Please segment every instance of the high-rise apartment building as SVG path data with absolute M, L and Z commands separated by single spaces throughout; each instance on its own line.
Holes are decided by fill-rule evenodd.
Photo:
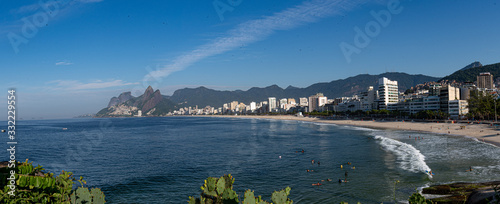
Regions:
M 482 74 L 481 72 L 479 76 L 477 76 L 477 84 L 478 88 L 491 89 L 493 89 L 494 88 L 493 83 L 493 75 L 492 75 L 488 72 L 483 72 Z
M 300 105 L 301 106 L 307 106 L 310 104 L 308 102 L 308 98 L 304 97 L 300 98 L 299 97 Z
M 396 81 L 392 81 L 385 77 L 379 79 L 379 87 L 378 91 L 379 97 L 379 109 L 385 109 L 389 110 L 392 104 L 393 105 L 394 105 L 398 103 L 399 92 L 398 91 L 398 82 Z
M 316 93 L 318 94 L 309 97 L 309 112 L 311 112 L 315 110 L 320 111 L 320 107 L 321 107 L 327 103 L 327 97 L 326 97 L 321 93 Z
M 256 102 L 251 102 L 250 105 L 250 109 L 252 112 L 256 110 L 257 108 L 256 104 L 257 106 Z
M 269 112 L 272 112 L 277 109 L 277 102 L 275 97 L 270 97 L 269 96 L 268 101 Z

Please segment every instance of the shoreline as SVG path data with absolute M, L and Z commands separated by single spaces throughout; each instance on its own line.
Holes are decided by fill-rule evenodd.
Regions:
M 252 119 L 268 119 L 283 120 L 302 121 L 351 126 L 372 128 L 379 129 L 389 129 L 422 132 L 432 133 L 446 135 L 462 136 L 463 137 L 476 138 L 478 141 L 490 144 L 500 148 L 500 129 L 495 128 L 494 126 L 490 126 L 486 124 L 472 124 L 450 123 L 417 122 L 386 121 L 340 120 L 328 120 L 316 118 L 300 117 L 289 115 L 237 115 L 239 116 L 231 115 L 195 115 L 191 116 L 181 116 L 184 117 L 210 117 L 229 118 Z

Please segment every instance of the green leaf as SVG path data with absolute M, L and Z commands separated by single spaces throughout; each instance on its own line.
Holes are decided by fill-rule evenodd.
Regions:
M 217 193 L 220 195 L 224 192 L 226 183 L 224 177 L 222 177 L 218 179 L 217 184 Z

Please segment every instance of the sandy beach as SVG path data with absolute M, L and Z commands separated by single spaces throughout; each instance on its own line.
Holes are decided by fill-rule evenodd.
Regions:
M 288 120 L 308 121 L 311 122 L 326 123 L 342 125 L 347 125 L 383 129 L 393 129 L 413 131 L 419 131 L 468 137 L 476 138 L 480 141 L 486 142 L 494 145 L 500 148 L 500 130 L 495 127 L 484 124 L 475 124 L 453 123 L 441 123 L 419 122 L 412 122 L 376 121 L 346 120 L 327 120 L 316 118 L 303 117 L 280 115 L 273 116 L 269 115 L 269 116 L 231 115 L 208 115 L 200 117 L 213 117 L 236 118 L 248 118 L 265 119 Z

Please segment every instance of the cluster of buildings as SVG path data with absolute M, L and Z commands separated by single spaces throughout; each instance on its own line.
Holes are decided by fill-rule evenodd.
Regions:
M 204 108 L 193 107 L 182 108 L 171 113 L 175 115 L 195 114 L 199 115 L 206 114 L 228 114 L 267 113 L 303 112 L 324 111 L 347 112 L 378 110 L 385 109 L 391 111 L 398 111 L 410 114 L 415 114 L 421 111 L 439 111 L 450 114 L 450 118 L 460 118 L 468 113 L 468 105 L 467 101 L 470 97 L 470 90 L 478 90 L 486 92 L 496 92 L 493 77 L 489 72 L 479 74 L 476 84 L 471 82 L 465 83 L 450 83 L 446 82 L 442 83 L 431 82 L 413 87 L 407 92 L 399 92 L 398 87 L 398 82 L 384 77 L 379 79 L 377 87 L 370 86 L 367 90 L 350 97 L 341 97 L 329 99 L 320 92 L 307 98 L 302 96 L 297 102 L 294 98 L 286 98 L 278 99 L 275 97 L 269 97 L 267 101 L 253 102 L 246 104 L 236 101 L 224 104 L 222 107 L 216 108 L 208 106 Z

